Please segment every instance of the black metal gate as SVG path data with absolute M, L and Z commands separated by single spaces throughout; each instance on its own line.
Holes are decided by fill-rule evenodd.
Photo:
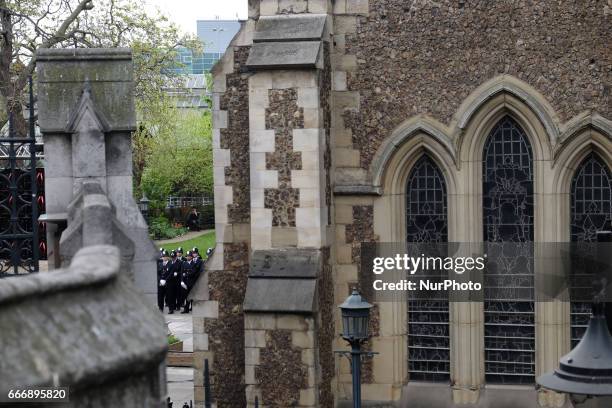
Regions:
M 0 138 L 0 278 L 39 271 L 40 250 L 38 214 L 40 209 L 44 204 L 44 199 L 39 195 L 38 188 L 44 176 L 42 171 L 37 171 L 37 150 L 35 134 L 34 101 L 32 87 L 32 81 L 30 79 L 29 116 L 29 135 L 25 137 L 16 137 L 13 126 L 13 118 L 9 117 L 9 132 L 7 138 Z

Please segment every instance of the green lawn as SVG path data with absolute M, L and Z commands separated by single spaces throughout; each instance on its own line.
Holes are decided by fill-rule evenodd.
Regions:
M 215 231 L 211 231 L 207 233 L 195 238 L 189 240 L 168 244 L 164 244 L 164 247 L 168 250 L 177 249 L 175 248 L 181 247 L 184 249 L 185 253 L 195 247 L 199 249 L 200 254 L 204 257 L 207 249 L 215 246 Z

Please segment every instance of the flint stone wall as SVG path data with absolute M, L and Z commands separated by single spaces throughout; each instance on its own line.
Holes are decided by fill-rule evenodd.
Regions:
M 563 2 L 538 1 L 534 2 L 487 1 L 369 0 L 369 16 L 354 17 L 349 33 L 342 35 L 346 54 L 351 56 L 355 64 L 353 71 L 346 75 L 347 90 L 359 93 L 359 108 L 344 111 L 345 124 L 352 132 L 352 144 L 359 152 L 359 166 L 367 170 L 380 143 L 404 120 L 419 114 L 428 115 L 447 125 L 464 99 L 480 85 L 501 74 L 508 74 L 526 82 L 547 98 L 563 123 L 585 110 L 592 110 L 607 118 L 612 117 L 612 56 L 609 45 L 612 40 L 610 4 L 606 1 L 587 1 L 574 5 Z

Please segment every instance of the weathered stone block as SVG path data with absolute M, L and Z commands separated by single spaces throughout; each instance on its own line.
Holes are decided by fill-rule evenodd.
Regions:
M 193 317 L 199 317 L 211 319 L 217 319 L 219 315 L 219 301 L 207 301 L 205 302 L 200 302 L 196 303 L 193 307 Z
M 37 51 L 38 98 L 39 125 L 43 133 L 64 132 L 73 108 L 83 92 L 83 83 L 89 82 L 94 102 L 97 108 L 108 120 L 109 127 L 115 130 L 124 130 L 131 131 L 135 129 L 135 113 L 133 99 L 132 57 L 130 49 L 42 49 Z
M 329 10 L 330 12 L 331 6 L 330 0 L 308 0 L 308 12 L 311 13 L 316 13 L 327 14 Z
M 299 315 L 279 315 L 277 319 L 277 328 L 282 329 L 298 331 L 304 331 L 308 330 L 308 325 L 306 322 L 304 317 Z
M 297 246 L 298 240 L 297 235 L 297 231 L 296 227 L 273 227 L 271 232 L 272 246 L 274 248 L 293 247 Z
M 252 69 L 289 68 L 316 68 L 320 57 L 321 43 L 312 41 L 310 42 L 298 41 L 295 42 L 255 43 L 251 49 L 251 52 L 247 61 L 247 66 Z
M 271 330 L 276 328 L 276 314 L 253 313 L 245 314 L 244 323 L 245 321 L 245 329 L 250 330 Z
M 245 363 L 247 366 L 250 365 L 258 365 L 260 362 L 260 349 L 258 348 L 245 348 Z
M 316 279 L 297 279 L 249 278 L 243 307 L 246 312 L 282 312 L 305 313 L 313 313 L 316 309 L 315 295 Z
M 294 331 L 291 333 L 292 339 L 292 346 L 302 349 L 310 349 L 314 348 L 314 335 L 312 331 Z
M 249 348 L 261 348 L 266 346 L 266 341 L 265 330 L 252 330 L 248 329 L 250 330 L 245 330 L 245 347 Z
M 253 39 L 254 42 L 278 41 L 316 41 L 321 39 L 324 32 L 326 20 L 326 15 L 315 15 L 311 14 L 293 15 L 280 15 L 271 17 L 263 16 L 258 20 Z
M 303 13 L 307 12 L 308 4 L 308 0 L 278 0 L 279 6 L 279 13 Z
M 314 388 L 307 388 L 309 389 L 304 389 L 300 390 L 300 397 L 299 402 L 300 406 L 306 407 L 307 406 L 314 406 L 316 403 L 316 389 Z

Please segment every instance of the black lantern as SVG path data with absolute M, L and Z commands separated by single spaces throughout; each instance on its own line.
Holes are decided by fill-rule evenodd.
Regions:
M 570 394 L 588 396 L 606 396 L 612 395 L 612 337 L 609 332 L 604 312 L 603 303 L 593 304 L 593 313 L 590 318 L 586 333 L 576 347 L 569 353 L 561 358 L 560 367 L 552 372 L 544 374 L 537 379 L 538 384 L 551 390 Z
M 609 330 L 605 312 L 606 308 L 605 297 L 607 278 L 603 278 L 600 282 L 604 285 L 596 295 L 592 308 L 592 312 L 587 329 L 582 339 L 572 351 L 560 359 L 560 365 L 558 369 L 538 377 L 537 382 L 544 387 L 552 390 L 569 394 L 573 402 L 580 403 L 591 397 L 612 396 L 612 336 Z M 602 231 L 597 234 L 598 242 L 611 242 L 612 232 Z M 598 250 L 598 256 L 599 260 L 609 258 L 609 250 L 600 246 Z M 605 269 L 610 266 L 604 263 Z
M 370 311 L 372 305 L 365 301 L 363 299 L 357 290 L 353 289 L 352 294 L 339 306 L 342 313 L 342 322 L 343 328 L 342 337 L 349 342 L 356 341 L 365 341 L 368 337 L 368 327 Z
M 341 351 L 339 353 L 346 355 L 350 355 L 352 372 L 353 404 L 354 408 L 361 408 L 361 361 L 362 355 L 372 356 L 374 353 L 361 351 L 361 344 L 369 338 L 368 331 L 369 316 L 372 305 L 364 300 L 355 288 L 351 294 L 340 307 L 342 315 L 342 322 L 343 326 L 342 337 L 350 343 L 351 347 L 350 353 Z
M 138 206 L 141 213 L 147 223 L 148 223 L 149 205 L 150 201 L 146 196 L 144 192 L 143 193 L 142 197 L 140 200 Z

